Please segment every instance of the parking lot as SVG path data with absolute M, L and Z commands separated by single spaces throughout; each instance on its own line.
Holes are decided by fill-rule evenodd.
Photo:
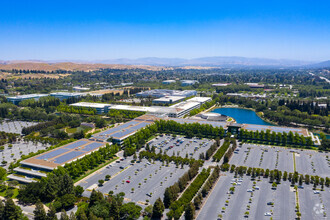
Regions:
M 270 219 L 271 217 L 274 219 L 295 219 L 295 194 L 290 187 L 289 182 L 282 181 L 278 186 L 276 190 L 272 189 L 268 179 L 261 178 L 260 181 L 251 181 L 249 176 L 245 176 L 241 179 L 239 178 L 235 179 L 234 174 L 228 173 L 223 173 L 215 187 L 197 217 L 197 219 L 215 219 L 219 218 L 224 219 L 242 219 L 246 218 L 253 219 Z M 230 194 L 230 187 L 235 187 L 234 193 Z
M 177 156 L 186 157 L 187 154 L 189 158 L 192 158 L 199 159 L 199 155 L 202 153 L 205 153 L 214 142 L 214 140 L 207 139 L 203 138 L 204 139 L 196 138 L 186 138 L 182 136 L 178 136 L 174 137 L 170 135 L 162 135 L 164 136 L 159 136 L 155 138 L 151 141 L 149 143 L 150 147 L 155 146 L 156 148 L 156 153 L 160 152 L 160 148 L 164 153 L 165 151 L 167 155 L 172 156 L 173 154 Z
M 295 155 L 296 171 L 301 174 L 317 175 L 323 177 L 330 176 L 330 166 L 329 153 L 319 152 L 311 150 L 302 150 L 279 147 L 259 145 L 249 144 L 244 144 L 238 148 L 238 152 L 235 152 L 232 157 L 230 163 L 240 166 L 255 167 L 272 170 L 276 169 L 289 172 L 294 172 L 294 162 L 293 158 Z
M 188 165 L 181 169 L 181 166 L 177 167 L 171 162 L 168 167 L 162 166 L 162 162 L 149 163 L 145 158 L 139 163 L 132 164 L 129 162 L 133 159 L 130 157 L 122 161 L 113 163 L 79 184 L 86 190 L 84 194 L 85 196 L 89 196 L 91 191 L 93 188 L 100 191 L 105 194 L 108 194 L 111 190 L 116 194 L 121 192 L 125 192 L 125 201 L 131 201 L 136 202 L 140 205 L 145 205 L 147 199 L 152 205 L 158 197 L 163 198 L 163 195 L 166 188 L 172 185 L 188 170 Z M 110 175 L 113 177 L 108 181 L 107 181 L 101 186 L 98 185 L 98 180 L 102 179 L 104 180 L 106 175 Z
M 304 189 L 298 189 L 299 195 L 300 211 L 302 215 L 302 219 L 327 219 L 329 218 L 330 210 L 330 193 L 329 188 L 325 188 L 325 190 L 323 191 L 315 190 L 317 191 L 316 193 L 313 189 L 313 185 L 311 184 L 309 185 L 304 185 Z
M 328 153 L 312 151 L 313 150 L 305 150 L 303 151 L 296 151 L 299 153 L 297 153 L 295 158 L 296 162 L 296 170 L 300 173 L 304 174 L 317 175 L 323 177 L 329 177 L 330 175 L 330 165 L 329 158 L 330 154 Z
M 38 124 L 34 122 L 16 121 L 12 121 L 4 120 L 0 125 L 0 131 L 3 131 L 9 133 L 14 133 L 21 134 L 23 127 L 28 127 L 36 124 Z
M 13 161 L 16 159 L 17 160 L 21 158 L 21 155 L 26 155 L 30 153 L 31 152 L 38 152 L 36 151 L 45 149 L 51 145 L 47 144 L 37 143 L 29 142 L 19 141 L 13 144 L 12 143 L 12 148 L 9 147 L 9 144 L 4 145 L 5 149 L 2 151 L 0 151 L 1 158 L 0 159 L 0 165 L 2 161 L 7 161 L 7 163 L 6 167 Z
M 293 154 L 289 149 L 278 147 L 260 145 L 248 144 L 244 144 L 238 148 L 239 150 L 238 152 L 234 153 L 232 159 L 231 157 L 230 163 L 240 166 L 255 167 L 272 170 L 276 169 L 289 172 L 294 172 L 293 158 Z

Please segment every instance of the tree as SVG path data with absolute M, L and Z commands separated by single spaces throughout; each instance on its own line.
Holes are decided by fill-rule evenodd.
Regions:
M 61 213 L 60 220 L 69 220 L 69 217 L 64 209 L 61 211 Z
M 194 206 L 192 203 L 189 203 L 186 208 L 185 211 L 185 219 L 188 220 L 193 220 L 194 218 L 195 207 Z
M 330 139 L 323 139 L 321 143 L 320 149 L 323 150 L 327 151 L 330 150 Z
M 65 194 L 67 195 L 63 195 L 60 199 L 62 206 L 62 208 L 66 209 L 73 206 L 76 200 L 76 198 L 74 194 Z
M 11 198 L 10 198 L 6 201 L 4 209 L 3 216 L 4 219 L 13 220 L 21 219 L 23 217 L 22 210 L 21 211 L 20 207 L 16 206 L 14 202 Z
M 49 220 L 57 220 L 56 211 L 53 205 L 51 204 L 50 203 L 49 209 L 47 213 L 46 219 Z
M 4 219 L 3 213 L 4 215 L 4 209 L 5 207 L 1 199 L 0 202 L 0 219 Z
M 45 220 L 46 218 L 46 213 L 42 202 L 38 201 L 36 204 L 36 207 L 34 211 L 33 210 L 34 215 L 34 219 L 37 220 Z
M 159 197 L 155 202 L 153 208 L 152 217 L 158 219 L 160 219 L 162 216 L 165 209 L 165 207 L 162 200 Z
M 145 216 L 149 218 L 151 218 L 153 213 L 153 207 L 154 206 L 150 205 L 146 207 L 143 212 L 143 216 Z
M 3 180 L 4 178 L 7 174 L 6 170 L 4 168 L 0 167 L 0 180 Z
M 138 219 L 141 213 L 142 208 L 134 203 L 132 202 L 130 202 L 125 204 L 120 207 L 120 218 L 123 219 L 127 219 L 131 220 Z
M 103 186 L 103 185 L 105 181 L 103 179 L 99 179 L 101 180 L 98 180 L 99 186 Z
M 76 197 L 81 197 L 84 191 L 83 187 L 79 186 L 81 185 L 76 185 L 78 186 L 74 187 L 74 193 Z

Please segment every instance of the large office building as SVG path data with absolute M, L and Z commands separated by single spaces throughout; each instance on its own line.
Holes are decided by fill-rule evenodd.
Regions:
M 62 92 L 55 92 L 57 93 L 52 93 L 49 95 L 60 99 L 61 101 L 65 99 L 72 98 L 79 98 L 87 95 L 84 93 L 78 93 Z
M 195 84 L 199 82 L 196 80 L 181 80 L 181 86 L 190 86 Z
M 187 97 L 196 96 L 197 94 L 198 93 L 194 90 L 182 90 L 184 91 L 176 90 L 159 89 L 155 89 L 153 90 L 149 90 L 137 93 L 136 95 L 137 97 L 146 98 L 148 97 L 159 98 L 167 96 L 183 96 L 187 98 Z
M 39 98 L 44 97 L 49 95 L 47 94 L 29 94 L 25 95 L 21 95 L 13 97 L 7 97 L 7 99 L 10 103 L 11 102 L 16 105 L 20 103 L 21 101 L 30 99 L 39 100 Z
M 46 177 L 46 173 L 51 171 L 60 166 L 64 166 L 65 164 L 70 163 L 87 155 L 92 153 L 100 148 L 105 147 L 107 143 L 103 142 L 94 141 L 86 139 L 82 139 L 77 141 L 76 141 L 38 155 L 27 159 L 20 162 L 21 165 L 22 166 L 14 169 L 15 173 L 8 176 L 8 179 L 20 181 L 18 182 L 28 183 L 37 181 L 33 179 L 39 179 L 43 177 Z
M 78 103 L 70 104 L 70 106 L 81 107 L 96 109 L 97 114 L 99 114 L 108 113 L 109 109 L 109 108 L 111 105 L 112 104 L 95 103 L 84 102 L 80 102 Z
M 164 80 L 162 83 L 166 85 L 173 83 L 177 82 L 175 81 L 177 80 Z
M 152 100 L 153 104 L 173 104 L 181 101 L 185 99 L 187 97 L 183 96 L 166 96 Z

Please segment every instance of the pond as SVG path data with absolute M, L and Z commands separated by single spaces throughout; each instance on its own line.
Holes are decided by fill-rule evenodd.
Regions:
M 254 111 L 246 109 L 236 108 L 219 108 L 215 109 L 211 112 L 223 114 L 224 115 L 229 116 L 235 119 L 237 123 L 253 124 L 262 125 L 272 126 L 274 124 L 271 124 L 265 121 L 258 116 Z

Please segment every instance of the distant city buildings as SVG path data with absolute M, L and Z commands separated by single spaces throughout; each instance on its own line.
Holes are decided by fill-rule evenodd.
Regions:
M 136 96 L 142 98 L 152 97 L 155 98 L 159 98 L 167 96 L 181 96 L 188 97 L 195 96 L 197 95 L 197 91 L 193 90 L 182 90 L 184 91 L 176 90 L 159 89 L 155 89 L 153 90 L 149 90 L 137 93 Z
M 73 90 L 79 92 L 86 91 L 90 90 L 90 88 L 84 87 L 75 86 L 74 88 L 73 86 Z
M 181 86 L 187 86 L 194 85 L 195 84 L 199 82 L 196 80 L 181 80 Z
M 215 83 L 217 84 L 212 84 L 213 87 L 224 87 L 232 84 L 230 83 Z
M 225 95 L 229 96 L 233 96 L 247 98 L 267 98 L 267 96 L 264 92 L 264 94 L 256 94 L 240 93 L 228 93 Z
M 244 83 L 247 85 L 251 88 L 263 88 L 266 86 L 264 84 L 252 83 Z
M 177 82 L 175 81 L 177 80 L 165 80 L 161 83 L 167 85 L 173 83 Z

